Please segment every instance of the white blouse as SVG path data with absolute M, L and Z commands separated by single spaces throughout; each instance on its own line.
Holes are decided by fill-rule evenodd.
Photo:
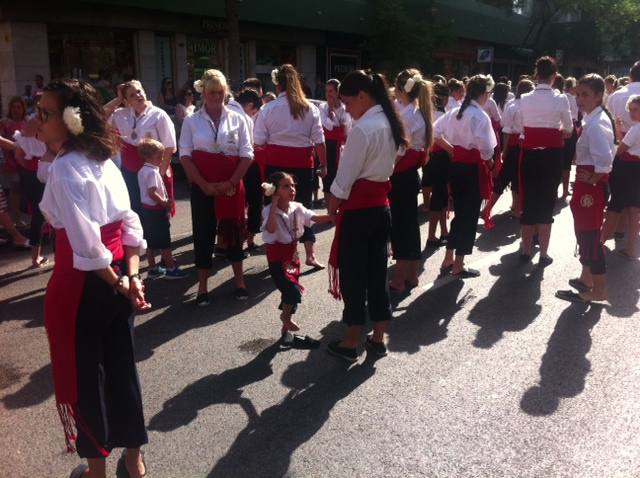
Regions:
M 571 117 L 569 102 L 566 96 L 553 90 L 551 86 L 547 84 L 538 84 L 533 91 L 522 95 L 520 99 L 520 114 L 522 118 L 523 127 L 547 128 L 561 130 L 567 133 L 573 132 L 573 123 Z
M 489 115 L 490 119 L 500 124 L 501 119 L 501 115 L 497 104 L 493 98 L 489 97 L 483 106 L 484 111 Z
M 635 156 L 640 156 L 640 122 L 632 126 L 625 135 L 622 142 L 629 147 L 628 152 Z
M 125 246 L 146 248 L 141 224 L 138 215 L 131 210 L 128 192 L 121 173 L 113 161 L 109 160 L 99 162 L 88 158 L 81 152 L 69 152 L 57 158 L 51 165 L 40 208 L 48 222 L 56 229 L 65 228 L 73 253 L 73 267 L 80 270 L 88 271 L 106 268 L 112 261 L 112 253 L 102 244 L 100 227 L 123 220 L 123 232 L 122 241 Z
M 142 138 L 149 138 L 157 140 L 173 152 L 176 150 L 176 134 L 174 125 L 170 117 L 164 110 L 149 103 L 147 107 L 140 115 L 136 117 L 134 109 L 130 107 L 120 108 L 115 111 L 109 120 L 112 126 L 116 129 L 123 140 L 132 145 L 138 145 Z
M 425 136 L 426 132 L 426 124 L 418 106 L 414 103 L 409 103 L 408 105 L 404 106 L 400 112 L 400 115 L 403 121 L 404 125 L 410 136 L 410 143 L 409 147 L 417 151 L 421 151 L 424 150 L 426 140 Z
M 566 92 L 565 95 L 567 98 L 569 102 L 570 107 L 571 117 L 574 122 L 578 120 L 579 109 L 578 109 L 576 97 L 570 93 Z
M 594 166 L 595 173 L 608 173 L 612 170 L 612 165 L 616 152 L 614 137 L 613 127 L 610 119 L 601 107 L 597 107 L 594 111 L 584 117 L 582 121 L 583 128 L 581 135 L 576 144 L 576 165 L 589 165 Z
M 519 113 L 520 107 L 520 99 L 515 99 L 507 104 L 505 108 L 504 113 L 502 116 L 502 132 L 508 134 L 520 134 L 523 132 L 522 119 Z
M 338 167 L 337 173 L 330 190 L 333 195 L 340 199 L 348 199 L 354 182 L 359 179 L 365 179 L 378 182 L 388 181 L 394 170 L 398 149 L 394 141 L 390 125 L 380 105 L 375 105 L 365 112 L 358 120 L 354 121 L 352 129 L 346 141 Z
M 339 108 L 335 109 L 333 119 L 329 118 L 329 106 L 327 102 L 323 102 L 318 106 L 320 114 L 322 126 L 327 130 L 331 131 L 335 127 L 345 126 L 345 133 L 348 134 L 352 124 L 352 118 L 346 111 L 345 107 L 341 102 Z
M 615 119 L 620 119 L 623 123 L 623 132 L 628 132 L 634 123 L 631 119 L 629 113 L 626 109 L 627 102 L 630 96 L 640 94 L 640 82 L 632 82 L 620 89 L 613 92 L 607 99 L 607 107 Z
M 190 156 L 194 150 L 204 151 L 214 153 L 221 153 L 227 156 L 237 156 L 241 158 L 253 159 L 253 146 L 248 124 L 244 116 L 224 106 L 221 116 L 219 125 L 217 129 L 203 106 L 183 122 L 180 138 L 180 157 Z
M 151 206 L 157 206 L 157 204 L 153 198 L 149 194 L 149 189 L 155 187 L 157 192 L 163 200 L 167 200 L 168 197 L 164 183 L 159 171 L 159 167 L 148 163 L 145 163 L 142 168 L 138 171 L 137 176 L 140 192 L 141 203 Z
M 276 212 L 277 217 L 276 225 L 276 229 L 274 233 L 270 233 L 266 228 L 267 221 L 273 204 L 270 204 L 263 208 L 262 213 L 263 222 L 261 228 L 263 242 L 267 244 L 276 244 L 274 243 L 289 244 L 297 240 L 304 234 L 304 227 L 311 227 L 312 223 L 312 219 L 316 213 L 306 208 L 299 202 L 291 201 L 286 212 L 278 208 Z
M 449 96 L 448 99 L 447 103 L 445 107 L 445 112 L 447 112 L 460 106 L 461 106 L 462 102 L 461 100 L 456 100 L 453 96 Z
M 324 135 L 318 108 L 312 104 L 302 119 L 294 119 L 291 115 L 286 93 L 280 93 L 276 99 L 262 107 L 256 121 L 254 131 L 254 141 L 256 145 L 271 144 L 290 147 L 307 147 L 324 143 Z
M 444 139 L 454 146 L 459 146 L 468 149 L 478 149 L 483 160 L 491 160 L 497 143 L 496 136 L 489 117 L 479 104 L 474 99 L 465 110 L 460 121 L 456 118 L 459 108 L 454 109 L 448 112 L 437 120 L 434 125 L 434 137 Z

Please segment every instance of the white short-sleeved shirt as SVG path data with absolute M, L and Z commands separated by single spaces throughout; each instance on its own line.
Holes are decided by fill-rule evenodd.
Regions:
M 141 224 L 138 215 L 131 210 L 128 191 L 121 173 L 113 161 L 96 161 L 79 152 L 69 152 L 55 159 L 51 165 L 42 200 L 39 206 L 48 222 L 56 229 L 65 229 L 73 252 L 73 267 L 80 270 L 88 271 L 106 268 L 112 261 L 112 253 L 102 244 L 100 227 L 119 221 L 123 221 L 123 232 L 122 241 L 125 246 L 146 248 Z
M 491 124 L 491 120 L 480 104 L 473 100 L 464 111 L 461 120 L 456 118 L 459 108 L 454 109 L 448 112 L 437 120 L 434 125 L 434 137 L 444 139 L 454 146 L 458 146 L 468 149 L 476 149 L 480 151 L 482 159 L 487 160 L 492 159 L 497 142 L 495 133 Z
M 333 119 L 329 118 L 329 107 L 328 102 L 323 102 L 318 106 L 320 113 L 322 127 L 329 131 L 333 130 L 333 128 L 343 126 L 345 127 L 345 134 L 348 134 L 352 124 L 352 118 L 346 111 L 345 107 L 341 102 L 339 108 L 335 109 Z
M 582 121 L 582 133 L 576 144 L 576 165 L 587 165 L 594 166 L 595 173 L 608 173 L 612 170 L 612 165 L 616 152 L 616 148 L 614 138 L 613 126 L 611 120 L 601 107 L 599 107 L 584 117 Z
M 265 105 L 261 109 L 254 127 L 254 141 L 256 145 L 272 144 L 281 146 L 302 148 L 324 143 L 324 138 L 319 109 L 311 103 L 308 110 L 301 119 L 294 119 L 291 115 L 286 93 L 280 93 L 276 99 Z
M 253 134 L 254 122 L 253 118 L 246 113 L 242 105 L 234 99 L 230 99 L 227 105 L 229 109 L 241 115 L 245 120 L 249 134 L 250 138 L 251 144 L 253 144 Z
M 243 115 L 224 107 L 220 118 L 220 122 L 217 130 L 204 105 L 192 115 L 184 120 L 182 127 L 180 139 L 180 157 L 190 156 L 194 150 L 216 153 L 221 153 L 227 156 L 237 156 L 241 158 L 253 159 L 253 146 L 247 121 Z
M 572 119 L 575 123 L 578 119 L 579 109 L 578 110 L 577 101 L 575 95 L 572 94 L 566 91 L 565 95 L 569 101 L 571 116 Z
M 623 132 L 627 131 L 632 127 L 634 123 L 631 119 L 628 111 L 626 111 L 626 105 L 629 98 L 634 95 L 640 95 L 640 82 L 632 82 L 624 87 L 611 93 L 607 99 L 607 107 L 615 119 L 621 119 L 624 126 Z
M 112 115 L 109 120 L 112 126 L 116 128 L 122 140 L 132 145 L 137 146 L 143 138 L 149 138 L 157 140 L 172 152 L 176 150 L 176 136 L 175 127 L 169 115 L 162 109 L 148 103 L 147 107 L 140 115 L 136 117 L 134 109 L 130 107 L 118 108 Z M 131 136 L 135 128 L 135 138 Z
M 640 156 L 640 123 L 636 123 L 628 130 L 624 137 L 622 141 L 629 148 L 628 151 L 629 153 L 635 156 Z
M 37 176 L 38 180 L 42 183 L 45 184 L 47 181 L 49 176 L 51 164 L 53 163 L 46 161 L 39 161 L 38 163 Z
M 298 240 L 304 234 L 304 227 L 310 227 L 312 224 L 312 219 L 315 215 L 314 212 L 306 208 L 300 203 L 291 200 L 288 210 L 284 211 L 278 208 L 276 212 L 277 217 L 275 233 L 270 233 L 266 228 L 266 224 L 272 207 L 275 207 L 273 203 L 263 208 L 262 215 L 263 222 L 261 227 L 263 243 L 272 244 L 278 243 L 285 244 L 289 244 Z
M 42 157 L 46 153 L 47 149 L 46 144 L 35 137 L 27 137 L 22 135 L 20 131 L 16 131 L 14 134 L 14 139 L 18 146 L 25 154 L 25 159 L 29 160 Z
M 168 198 L 165 186 L 158 167 L 149 163 L 145 163 L 142 168 L 138 171 L 137 176 L 140 192 L 140 198 L 142 203 L 151 206 L 158 206 L 154 199 L 149 196 L 149 189 L 155 187 L 157 192 L 165 202 Z
M 358 120 L 354 121 L 352 129 L 348 137 L 341 156 L 336 176 L 332 184 L 330 192 L 339 199 L 348 199 L 354 182 L 359 179 L 365 179 L 377 182 L 383 182 L 388 181 L 394 170 L 398 148 L 395 144 L 389 123 L 380 105 L 375 105 L 365 112 Z
M 522 95 L 520 99 L 520 114 L 522 118 L 523 127 L 544 128 L 562 130 L 567 133 L 571 133 L 573 130 L 569 101 L 566 96 L 555 91 L 550 85 L 541 83 L 537 85 L 533 91 Z
M 425 136 L 426 132 L 426 125 L 423 117 L 417 104 L 412 102 L 402 108 L 400 112 L 401 119 L 410 135 L 410 148 L 419 151 L 424 150 L 426 140 Z
M 493 98 L 489 97 L 483 106 L 484 111 L 489 115 L 490 119 L 496 122 L 496 123 L 500 123 L 501 119 L 501 114 L 497 104 Z
M 502 132 L 508 134 L 520 134 L 523 132 L 522 119 L 519 113 L 520 105 L 520 99 L 515 99 L 506 105 L 502 119 Z
M 453 96 L 449 96 L 448 99 L 447 103 L 445 107 L 445 112 L 447 112 L 451 110 L 460 106 L 461 106 L 462 102 L 461 100 L 456 100 Z

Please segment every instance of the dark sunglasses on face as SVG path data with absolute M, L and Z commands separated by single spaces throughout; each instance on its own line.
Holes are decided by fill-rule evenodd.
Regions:
M 58 112 L 51 112 L 39 106 L 37 106 L 37 115 L 38 119 L 43 123 L 47 123 L 51 116 L 58 116 L 61 114 Z

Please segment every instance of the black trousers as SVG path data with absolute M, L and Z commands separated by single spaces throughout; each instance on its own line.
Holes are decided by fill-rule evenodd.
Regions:
M 86 276 L 84 289 L 78 311 L 76 326 L 76 348 L 78 408 L 81 421 L 78 425 L 77 451 L 81 458 L 102 458 L 95 442 L 108 450 L 119 447 L 137 448 L 148 442 L 144 419 L 141 392 L 134 356 L 133 329 L 133 312 L 130 300 L 119 294 L 114 296 L 113 289 L 95 274 L 89 271 Z M 84 424 L 92 435 L 86 433 Z
M 205 194 L 197 185 L 191 184 L 191 198 L 190 196 L 195 263 L 196 269 L 211 269 L 213 265 L 213 255 L 215 244 L 217 228 L 217 219 L 215 213 L 214 202 L 214 198 Z M 231 262 L 241 262 L 244 258 L 241 244 L 235 247 L 226 249 L 227 257 Z
M 298 168 L 276 167 L 268 165 L 265 168 L 265 174 L 267 178 L 272 174 L 280 171 L 291 175 L 294 179 L 296 183 L 296 201 L 301 203 L 307 208 L 312 208 L 314 185 L 314 169 L 304 168 Z M 299 238 L 299 242 L 316 242 L 314 231 L 309 227 L 305 227 L 303 235 Z
M 633 207 L 634 208 L 640 208 L 640 161 L 629 161 L 616 158 L 613 163 L 613 167 L 609 177 L 609 182 L 611 194 L 610 200 L 608 206 L 609 211 L 621 213 L 625 208 Z
M 148 248 L 152 250 L 161 250 L 170 249 L 171 245 L 170 228 L 170 224 L 169 215 L 167 210 L 151 209 L 142 206 L 140 218 L 143 227 L 144 237 L 147 242 Z
M 499 174 L 494 183 L 493 192 L 498 195 L 502 194 L 506 188 L 506 187 L 510 185 L 512 191 L 517 193 L 519 189 L 519 164 L 520 148 L 516 146 L 510 147 Z
M 140 215 L 142 206 L 141 205 L 140 191 L 138 182 L 137 173 L 130 171 L 122 166 L 121 172 L 125 182 L 129 195 L 131 209 L 139 215 Z
M 392 220 L 391 238 L 394 260 L 419 260 L 421 255 L 421 243 L 418 216 L 418 201 L 417 196 L 420 189 L 420 178 L 416 169 L 411 169 L 406 171 L 393 174 L 391 178 L 392 189 L 389 194 L 391 216 Z
M 430 154 L 430 160 L 423 168 L 422 187 L 431 187 L 432 189 L 429 210 L 435 212 L 439 212 L 448 208 L 449 196 L 448 184 L 450 172 L 449 172 L 451 160 L 450 157 L 446 151 L 438 151 Z
M 338 142 L 334 140 L 325 140 L 326 148 L 327 172 L 326 176 L 322 179 L 323 185 L 323 192 L 328 193 L 335 178 L 337 172 L 338 162 Z
M 590 268 L 592 274 L 600 275 L 606 273 L 606 265 L 604 247 L 601 241 L 601 230 L 593 230 L 591 231 L 575 231 L 578 247 L 580 263 L 585 266 Z
M 387 207 L 345 211 L 341 228 L 339 262 L 340 284 L 344 303 L 343 320 L 348 326 L 362 326 L 366 323 L 367 310 L 371 321 L 386 321 L 391 319 L 391 309 L 387 278 L 387 244 L 390 236 L 391 224 L 391 214 Z
M 456 255 L 470 255 L 473 248 L 482 201 L 479 185 L 478 168 L 477 164 L 468 164 L 456 162 L 451 162 L 450 182 L 454 211 L 454 218 L 451 223 L 447 249 L 455 249 Z
M 255 234 L 259 233 L 261 228 L 263 195 L 261 185 L 261 177 L 259 165 L 254 161 L 249 167 L 243 179 L 245 188 L 247 208 L 247 228 L 248 232 Z
M 44 185 L 37 179 L 37 172 L 24 169 L 21 166 L 19 169 L 20 185 L 25 196 L 30 205 L 31 213 L 31 221 L 29 233 L 29 241 L 32 246 L 40 245 L 42 241 L 42 230 L 45 220 L 39 206 L 43 196 L 44 190 Z
M 271 276 L 276 286 L 281 293 L 281 299 L 280 310 L 284 304 L 293 306 L 292 314 L 296 312 L 297 306 L 301 302 L 302 296 L 300 289 L 298 286 L 287 278 L 283 269 L 283 262 L 268 262 L 268 268 Z
M 521 165 L 522 188 L 521 192 L 523 209 L 520 221 L 522 225 L 552 224 L 554 208 L 557 200 L 557 191 L 562 178 L 563 156 L 563 148 L 546 148 L 525 151 L 523 157 Z

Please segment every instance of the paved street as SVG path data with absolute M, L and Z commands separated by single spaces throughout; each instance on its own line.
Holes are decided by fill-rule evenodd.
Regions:
M 135 338 L 149 437 L 146 453 L 149 478 L 216 477 L 568 477 L 603 478 L 640 476 L 640 338 L 638 331 L 640 280 L 640 262 L 628 262 L 614 252 L 608 255 L 611 306 L 584 307 L 557 300 L 553 293 L 579 271 L 569 207 L 559 207 L 550 253 L 556 261 L 546 270 L 517 262 L 518 223 L 507 216 L 507 195 L 497 206 L 496 228 L 488 233 L 478 227 L 477 249 L 467 262 L 482 272 L 482 278 L 463 281 L 436 278 L 444 250 L 426 253 L 420 287 L 398 300 L 389 337 L 390 356 L 377 361 L 365 356 L 351 368 L 326 354 L 325 343 L 339 337 L 341 305 L 327 294 L 327 272 L 305 273 L 301 280 L 306 290 L 297 318 L 308 334 L 322 338 L 323 345 L 318 351 L 277 350 L 279 293 L 274 290 L 262 253 L 245 261 L 251 300 L 239 303 L 232 296 L 231 270 L 224 261 L 216 261 L 216 275 L 212 277 L 213 303 L 207 310 L 194 307 L 196 281 L 191 244 L 189 206 L 184 189 L 173 226 L 177 259 L 190 273 L 188 280 L 146 282 L 153 310 L 136 318 Z M 64 452 L 64 441 L 54 404 L 48 346 L 42 320 L 43 296 L 49 272 L 28 271 L 28 255 L 0 249 L 0 476 L 66 478 L 79 459 Z M 324 228 L 318 235 L 319 256 L 326 261 L 333 230 Z M 115 475 L 115 460 L 109 461 L 109 474 Z

